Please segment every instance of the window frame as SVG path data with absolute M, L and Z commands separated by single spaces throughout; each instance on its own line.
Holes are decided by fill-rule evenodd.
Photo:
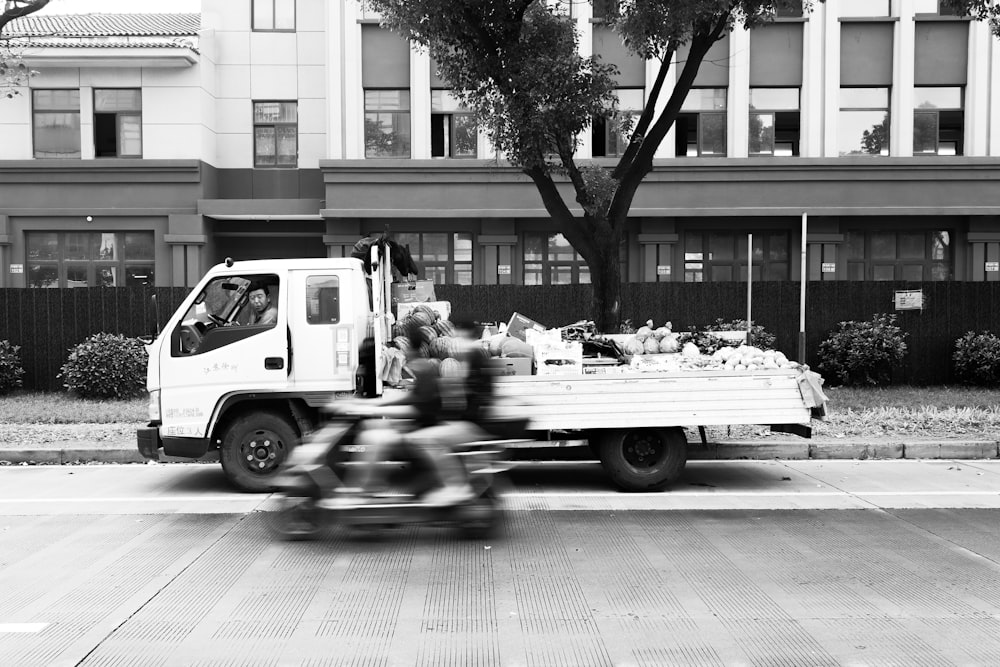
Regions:
M 841 86 L 838 90 L 838 95 L 842 96 L 845 91 L 874 90 L 885 90 L 885 106 L 845 106 L 842 97 L 838 102 L 837 136 L 838 140 L 838 157 L 886 157 L 891 156 L 891 130 L 892 122 L 891 118 L 892 92 L 891 86 Z M 849 113 L 856 112 L 884 112 L 885 134 L 885 146 L 880 148 L 879 153 L 870 153 L 861 151 L 845 153 L 841 151 L 839 141 L 842 137 L 843 124 L 842 119 L 845 112 Z
M 92 93 L 93 111 L 94 117 L 93 127 L 94 135 L 95 159 L 104 159 L 116 157 L 121 158 L 142 158 L 143 148 L 142 125 L 142 88 L 93 88 Z M 100 91 L 123 90 L 139 92 L 139 110 L 109 111 L 97 111 L 97 98 Z M 99 155 L 97 150 L 98 142 L 97 134 L 98 130 L 97 117 L 99 115 L 113 115 L 115 119 L 115 139 L 116 151 L 115 155 Z M 123 117 L 133 117 L 138 119 L 139 127 L 139 152 L 135 154 L 122 154 L 120 144 L 121 125 L 119 120 Z
M 685 150 L 683 154 L 677 153 L 676 148 L 680 138 L 678 133 L 675 143 L 675 157 L 728 157 L 728 87 L 711 86 L 713 87 L 691 87 L 678 114 L 678 119 L 684 119 L 685 123 L 693 119 L 695 126 L 696 155 L 691 153 L 691 143 L 687 141 L 690 131 L 685 134 Z M 721 139 L 723 149 L 722 153 L 705 151 L 706 139 L 706 124 L 703 120 L 710 117 L 722 120 L 721 126 L 722 130 Z M 713 96 L 713 100 L 721 100 L 722 105 L 713 104 L 709 107 L 705 107 L 708 98 L 700 96 L 692 100 L 692 94 L 700 91 L 722 91 L 722 96 Z
M 80 131 L 82 127 L 82 114 L 79 88 L 33 88 L 31 98 L 32 138 L 32 153 L 34 159 L 80 159 L 82 155 L 82 139 Z M 65 155 L 47 156 L 38 154 L 38 125 L 36 121 L 39 114 L 75 114 L 77 119 L 76 150 L 74 155 Z M 53 91 L 75 91 L 77 96 L 77 105 L 76 109 L 66 108 L 38 109 L 37 93 Z
M 470 285 L 475 284 L 476 236 L 471 232 L 448 230 L 420 230 L 414 231 L 393 232 L 393 240 L 408 248 L 413 259 L 427 277 L 427 268 L 443 269 L 446 277 L 444 283 L 434 282 L 440 284 Z M 425 259 L 423 250 L 425 239 L 428 235 L 445 235 L 447 242 L 447 260 Z M 456 258 L 458 236 L 468 236 L 470 256 L 468 260 L 460 260 Z M 468 269 L 469 283 L 459 282 L 457 276 L 459 267 Z M 412 236 L 416 236 L 417 244 L 415 249 L 412 244 Z M 373 230 L 371 234 L 379 233 Z
M 622 118 L 629 117 L 633 118 L 632 128 L 633 132 L 644 110 L 645 104 L 645 88 L 634 87 L 616 87 L 615 92 L 620 104 L 617 111 L 612 117 L 594 117 L 591 122 L 592 146 L 597 146 L 597 132 L 601 131 L 604 150 L 602 155 L 595 151 L 591 154 L 595 157 L 622 157 L 626 151 L 632 135 L 626 136 L 620 129 L 620 122 Z M 638 93 L 640 101 L 639 109 L 630 104 L 624 108 L 621 104 L 623 92 Z M 612 145 L 616 146 L 617 150 L 611 151 Z
M 959 106 L 939 106 L 915 107 L 913 111 L 914 116 L 914 145 L 913 155 L 920 157 L 941 156 L 940 148 L 941 144 L 941 114 L 957 115 L 961 120 L 961 132 L 955 144 L 955 153 L 945 153 L 946 156 L 964 156 L 965 122 L 965 86 L 914 86 L 916 102 L 916 91 L 928 89 L 957 89 L 959 96 Z M 933 117 L 935 125 L 934 140 L 935 147 L 933 152 L 916 150 L 917 119 L 922 116 Z
M 778 154 L 776 146 L 788 143 L 784 141 L 779 142 L 777 137 L 779 124 L 779 114 L 790 116 L 794 114 L 797 118 L 798 132 L 795 141 L 791 143 L 791 158 L 800 156 L 801 134 L 801 87 L 783 86 L 756 86 L 750 88 L 750 103 L 748 107 L 748 129 L 751 118 L 755 116 L 770 116 L 772 120 L 772 126 L 770 146 L 771 150 L 769 153 L 752 151 L 748 135 L 748 156 L 753 157 L 789 157 Z M 794 109 L 787 107 L 783 108 L 778 104 L 768 104 L 759 108 L 752 106 L 753 90 L 794 90 L 796 94 L 796 103 Z
M 129 284 L 129 269 L 142 268 L 149 268 L 146 281 L 139 285 L 148 285 L 155 284 L 156 263 L 155 250 L 155 233 L 149 230 L 88 230 L 33 230 L 25 232 L 26 285 L 31 288 L 44 288 L 49 287 L 70 288 L 69 281 L 70 271 L 74 269 L 85 268 L 87 277 L 87 287 L 127 287 L 138 286 Z M 30 257 L 32 236 L 41 236 L 53 233 L 56 237 L 56 258 L 34 259 Z M 127 237 L 134 234 L 148 235 L 149 246 L 152 250 L 152 256 L 148 258 L 131 258 L 126 255 Z M 36 267 L 54 267 L 56 271 L 56 285 L 32 285 L 31 272 Z M 82 259 L 70 256 L 68 237 L 72 234 L 87 236 L 87 258 Z M 116 249 L 120 249 L 120 257 L 111 260 L 101 259 L 99 255 L 101 245 L 106 235 L 112 235 Z M 110 268 L 115 270 L 115 285 L 103 285 L 100 280 L 100 269 Z
M 252 100 L 251 111 L 253 131 L 253 161 L 255 169 L 298 169 L 299 157 L 298 104 L 298 100 Z M 257 106 L 265 104 L 291 105 L 295 112 L 295 122 L 283 121 L 257 121 Z M 263 164 L 259 161 L 257 128 L 272 128 L 274 132 L 275 149 L 274 156 L 274 164 Z M 278 128 L 287 128 L 294 127 L 295 147 L 294 161 L 290 164 L 280 164 L 280 157 L 278 135 Z
M 297 31 L 297 4 L 296 0 L 251 0 L 251 10 L 250 14 L 251 24 L 251 32 L 293 33 Z M 279 2 L 285 2 L 290 3 L 292 12 L 292 28 L 280 28 L 274 27 L 276 24 L 276 9 Z M 256 24 L 256 8 L 258 3 L 271 4 L 271 19 L 272 27 L 268 28 L 264 27 L 258 27 Z
M 908 267 L 921 266 L 921 281 L 930 282 L 946 282 L 955 280 L 956 237 L 954 229 L 872 229 L 854 228 L 846 231 L 844 252 L 845 280 L 858 282 L 913 281 L 915 279 L 903 277 Z M 918 233 L 923 236 L 923 259 L 900 257 L 900 235 Z M 894 259 L 873 257 L 872 238 L 874 234 L 893 235 Z M 944 234 L 949 237 L 945 248 L 946 257 L 942 259 L 934 259 L 934 237 L 938 234 Z M 876 278 L 877 269 L 893 267 L 893 278 Z M 947 278 L 934 278 L 935 266 L 945 264 L 947 268 Z M 853 244 L 859 236 L 862 240 L 862 255 L 860 259 L 854 252 Z M 860 266 L 862 278 L 856 277 Z
M 431 88 L 432 101 L 431 108 L 431 125 L 432 129 L 431 136 L 431 158 L 436 159 L 478 159 L 478 123 L 475 123 L 475 113 L 463 105 L 455 99 L 448 88 Z M 455 154 L 456 138 L 456 123 L 454 122 L 456 117 L 472 119 L 476 137 L 476 144 L 472 154 Z M 435 117 L 444 117 L 447 131 L 445 135 L 446 141 L 444 155 L 434 155 L 433 130 Z M 435 93 L 443 93 L 455 100 L 456 110 L 435 109 L 434 104 Z
M 591 279 L 589 266 L 576 249 L 567 240 L 567 244 L 573 251 L 573 260 L 551 259 L 552 239 L 558 236 L 565 238 L 561 233 L 552 231 L 526 231 L 521 234 L 521 280 L 524 285 L 591 284 Z M 527 259 L 528 245 L 530 237 L 535 237 L 541 239 L 542 259 Z M 553 269 L 569 269 L 571 278 L 569 283 L 552 281 Z M 527 278 L 530 267 L 538 266 L 536 270 L 540 272 L 541 282 L 529 282 Z M 585 275 L 587 280 L 580 280 Z
M 412 157 L 412 96 L 409 88 L 382 88 L 375 87 L 363 89 L 364 121 L 364 159 L 406 159 Z M 405 154 L 369 154 L 368 125 L 370 115 L 377 116 L 382 114 L 398 115 L 405 116 L 406 138 L 406 149 Z M 392 92 L 405 93 L 405 108 L 388 108 L 384 107 L 369 108 L 368 104 L 369 98 L 369 93 L 380 93 L 383 92 Z M 402 107 L 403 98 L 401 94 L 400 99 L 400 107 Z
M 714 229 L 697 228 L 684 230 L 680 250 L 682 254 L 682 273 L 680 278 L 684 283 L 703 282 L 746 282 L 747 267 L 746 248 L 741 248 L 741 244 L 747 242 L 747 231 L 720 228 Z M 753 264 L 753 281 L 789 281 L 791 274 L 791 231 L 786 229 L 753 230 L 754 248 L 760 247 L 762 257 L 759 261 L 755 256 Z M 731 259 L 718 259 L 713 257 L 711 240 L 713 235 L 725 235 L 732 240 L 733 254 Z M 782 236 L 784 258 L 770 258 L 773 245 L 778 236 Z M 712 270 L 717 267 L 728 267 L 731 276 L 727 279 L 715 279 L 712 275 Z M 784 265 L 783 276 L 779 278 L 765 277 L 780 265 Z M 695 235 L 700 236 L 700 251 L 696 251 L 688 243 Z M 700 274 L 701 279 L 694 279 L 695 274 Z

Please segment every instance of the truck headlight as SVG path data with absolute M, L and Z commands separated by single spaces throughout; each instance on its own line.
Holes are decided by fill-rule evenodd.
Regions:
M 149 392 L 148 415 L 151 422 L 161 420 L 160 395 L 160 390 L 153 390 Z

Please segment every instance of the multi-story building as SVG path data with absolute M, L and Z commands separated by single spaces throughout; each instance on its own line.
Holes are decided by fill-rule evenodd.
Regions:
M 555 231 L 529 178 L 497 158 L 471 116 L 457 103 L 429 57 L 379 25 L 355 0 L 203 0 L 201 14 L 56 16 L 41 12 L 13 23 L 26 60 L 38 73 L 16 98 L 0 100 L 0 286 L 191 285 L 208 266 L 226 257 L 342 256 L 365 233 L 391 230 L 438 283 L 545 284 L 588 281 L 587 267 Z M 753 232 L 753 275 L 764 280 L 798 280 L 802 214 L 808 215 L 808 277 L 812 280 L 1000 280 L 1000 46 L 984 24 L 941 13 L 937 0 L 828 0 L 806 15 L 782 16 L 761 29 L 735 31 L 713 48 L 631 211 L 623 269 L 629 281 L 729 281 L 746 279 L 748 232 Z M 580 33 L 580 50 L 617 64 L 622 109 L 639 109 L 657 69 L 628 53 L 601 17 L 602 3 L 552 1 L 570 11 Z M 611 165 L 624 143 L 613 126 L 598 122 L 581 140 L 580 157 Z

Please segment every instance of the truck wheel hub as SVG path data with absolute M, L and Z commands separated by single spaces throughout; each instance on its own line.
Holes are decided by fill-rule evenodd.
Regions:
M 257 432 L 245 442 L 243 448 L 245 464 L 248 469 L 255 472 L 272 472 L 284 457 L 285 445 L 272 434 Z
M 663 445 L 658 439 L 640 435 L 627 437 L 624 444 L 623 451 L 624 457 L 629 464 L 635 467 L 642 468 L 652 467 L 658 463 L 663 453 Z

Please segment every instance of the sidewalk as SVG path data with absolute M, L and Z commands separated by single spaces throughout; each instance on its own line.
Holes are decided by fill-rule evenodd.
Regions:
M 823 459 L 1000 459 L 1000 440 L 925 439 L 888 439 L 816 438 L 806 439 L 783 435 L 750 440 L 729 440 L 703 444 L 697 441 L 688 441 L 688 460 L 779 459 L 792 460 Z M 33 447 L 6 448 L 0 443 L 0 463 L 9 465 L 107 463 L 117 464 L 142 463 L 147 461 L 139 454 L 134 441 L 117 441 L 96 444 L 79 442 L 55 442 Z M 562 454 L 571 459 L 590 458 L 590 450 L 585 448 L 562 449 L 548 448 L 545 452 Z

